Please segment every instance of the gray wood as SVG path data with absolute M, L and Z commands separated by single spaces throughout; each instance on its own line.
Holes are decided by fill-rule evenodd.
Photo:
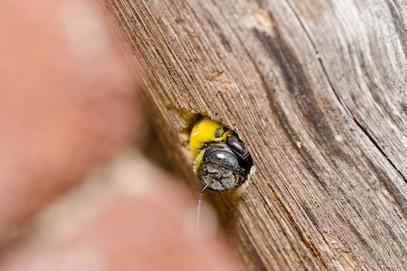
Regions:
M 192 158 L 187 146 L 186 121 L 192 112 L 203 113 L 232 127 L 248 145 L 254 160 L 255 169 L 247 183 L 235 193 L 211 193 L 226 229 L 248 270 L 407 270 L 406 180 L 407 172 L 407 99 L 406 95 L 407 61 L 407 2 L 395 0 L 344 0 L 192 1 L 151 1 L 107 0 L 108 7 L 118 20 L 127 40 L 145 66 L 143 96 L 166 148 L 178 170 L 192 183 L 198 184 L 192 172 Z

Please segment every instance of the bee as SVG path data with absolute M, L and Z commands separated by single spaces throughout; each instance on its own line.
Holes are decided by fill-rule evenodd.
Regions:
M 202 191 L 208 188 L 212 190 L 221 192 L 238 187 L 247 180 L 247 176 L 253 163 L 252 159 L 248 151 L 246 150 L 244 142 L 240 140 L 236 133 L 226 127 L 226 126 L 207 117 L 203 117 L 196 122 L 191 131 L 189 139 L 190 149 L 194 158 L 194 172 L 204 186 Z

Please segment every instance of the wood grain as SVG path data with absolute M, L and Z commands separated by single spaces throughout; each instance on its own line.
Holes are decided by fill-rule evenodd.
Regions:
M 246 185 L 234 194 L 212 194 L 224 224 L 248 270 L 407 270 L 407 185 L 407 91 L 407 2 L 396 0 L 335 0 L 201 1 L 154 1 L 106 0 L 108 7 L 116 17 L 131 46 L 145 63 L 145 99 L 168 152 L 177 168 L 192 183 L 197 182 L 192 172 L 192 159 L 187 147 L 187 138 L 184 132 L 188 113 L 203 113 L 232 127 L 248 145 L 254 160 L 255 169 Z

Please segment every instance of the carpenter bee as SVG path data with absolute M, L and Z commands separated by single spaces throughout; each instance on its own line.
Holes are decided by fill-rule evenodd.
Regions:
M 207 188 L 216 191 L 224 191 L 238 187 L 245 182 L 253 162 L 249 152 L 246 150 L 244 142 L 240 140 L 236 133 L 232 131 L 225 126 L 207 117 L 203 117 L 196 122 L 191 131 L 189 139 L 190 149 L 194 158 L 194 172 L 204 186 L 203 190 Z

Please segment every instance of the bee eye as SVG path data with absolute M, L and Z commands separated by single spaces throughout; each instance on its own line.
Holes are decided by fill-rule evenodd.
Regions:
M 240 140 L 233 136 L 227 138 L 227 144 L 232 150 L 241 155 L 243 155 L 245 151 L 244 148 L 244 143 L 240 141 Z
M 208 154 L 208 160 L 213 163 L 223 167 L 226 168 L 233 170 L 237 169 L 239 165 L 237 158 L 233 153 L 221 150 L 215 150 Z

